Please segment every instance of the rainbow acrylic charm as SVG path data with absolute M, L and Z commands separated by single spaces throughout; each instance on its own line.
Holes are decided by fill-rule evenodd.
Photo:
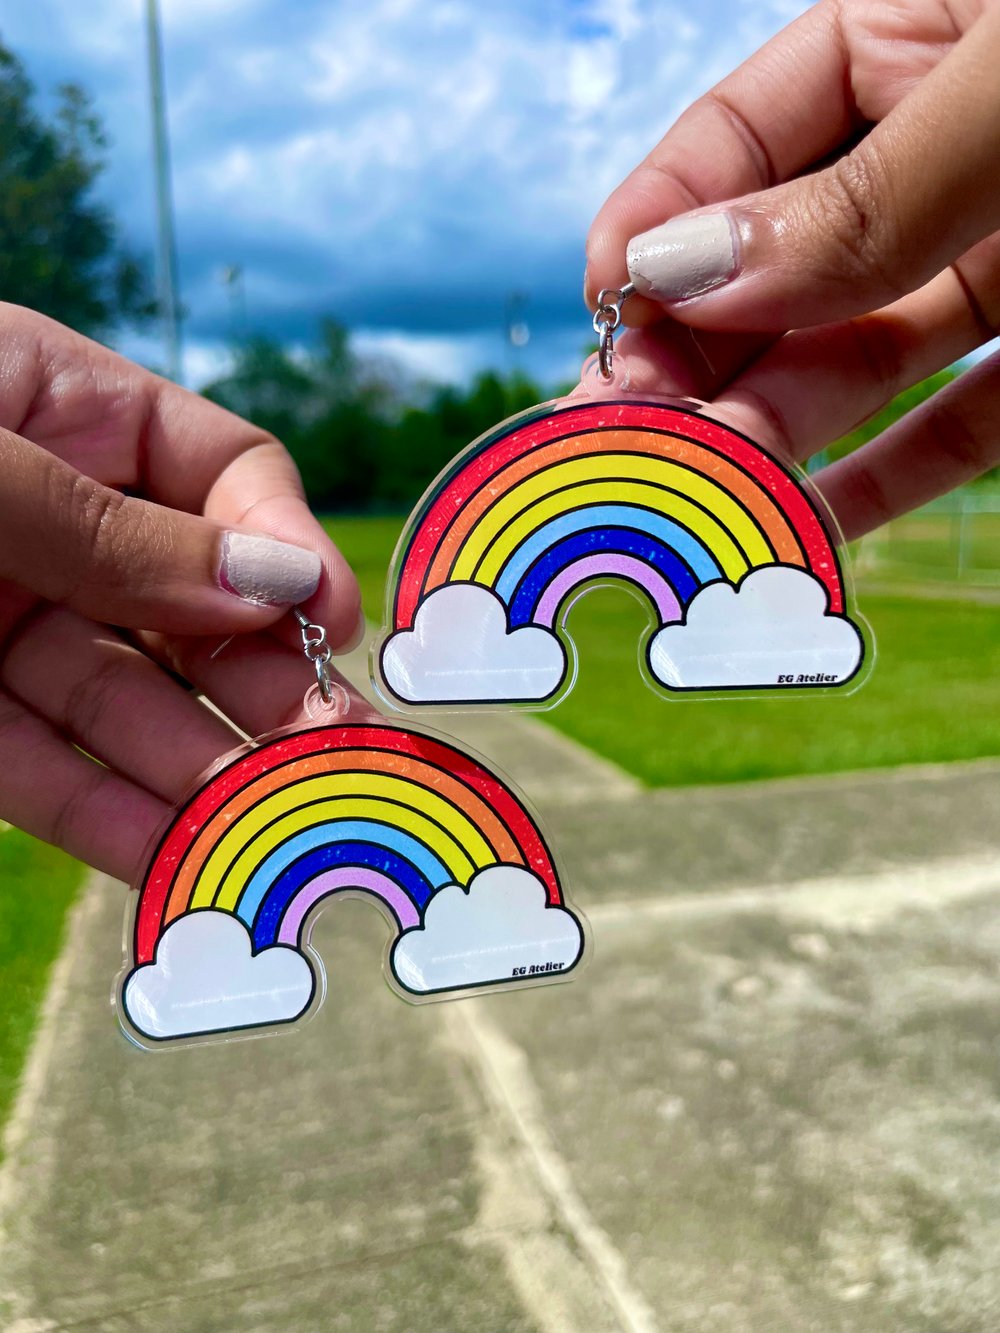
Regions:
M 537 824 L 508 784 L 453 743 L 422 731 L 377 720 L 321 726 L 269 737 L 227 759 L 176 814 L 162 836 L 132 899 L 126 929 L 126 963 L 115 987 L 119 1016 L 127 1036 L 144 1046 L 247 1035 L 293 1024 L 311 1015 L 323 1000 L 326 982 L 322 962 L 310 946 L 310 929 L 320 906 L 336 896 L 366 898 L 379 908 L 391 926 L 384 967 L 387 981 L 401 997 L 414 1002 L 564 980 L 579 967 L 587 949 L 581 918 L 567 906 L 556 866 Z
M 565 624 L 574 600 L 596 584 L 623 582 L 644 597 L 653 617 L 639 656 L 646 682 L 665 695 L 839 688 L 859 678 L 867 648 L 859 620 L 851 615 L 832 519 L 803 475 L 689 402 L 573 398 L 514 417 L 470 446 L 433 484 L 403 530 L 389 583 L 386 628 L 374 648 L 372 675 L 382 696 L 395 706 L 550 706 L 573 688 L 577 657 Z

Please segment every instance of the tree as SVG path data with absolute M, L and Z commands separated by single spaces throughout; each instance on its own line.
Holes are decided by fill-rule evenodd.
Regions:
M 0 43 L 0 292 L 5 300 L 32 307 L 86 333 L 99 333 L 121 320 L 140 319 L 154 313 L 144 270 L 120 243 L 116 226 L 109 212 L 92 198 L 93 185 L 104 169 L 105 136 L 85 93 L 75 85 L 62 85 L 54 118 L 46 124 L 34 106 L 34 89 L 18 59 Z
M 492 370 L 479 373 L 467 390 L 446 386 L 434 389 L 425 407 L 409 407 L 383 439 L 376 490 L 380 502 L 397 507 L 405 507 L 413 503 L 441 469 L 469 444 L 507 418 L 537 404 L 544 396 L 539 387 L 519 372 L 505 379 Z
M 275 435 L 286 445 L 299 467 L 310 502 L 325 509 L 357 509 L 368 506 L 373 499 L 386 418 L 395 398 L 387 385 L 351 352 L 346 330 L 329 320 L 322 325 L 317 349 L 300 356 L 272 340 L 258 334 L 236 349 L 232 372 L 202 389 L 205 396 Z

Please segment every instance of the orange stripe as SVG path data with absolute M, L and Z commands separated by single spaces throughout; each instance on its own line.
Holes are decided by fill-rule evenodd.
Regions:
M 601 431 L 560 440 L 526 454 L 497 473 L 460 510 L 442 538 L 429 569 L 423 592 L 428 592 L 446 582 L 454 560 L 475 525 L 489 507 L 520 481 L 548 465 L 580 456 L 608 452 L 654 454 L 689 466 L 718 483 L 743 504 L 756 520 L 773 547 L 778 561 L 801 566 L 805 564 L 802 549 L 791 526 L 778 505 L 756 481 L 726 459 L 701 445 L 672 436 L 639 431 Z
M 187 909 L 199 871 L 219 838 L 254 804 L 275 791 L 284 789 L 295 781 L 345 770 L 371 771 L 371 750 L 348 750 L 314 754 L 270 771 L 242 789 L 216 813 L 200 832 L 179 868 L 165 906 L 162 929 Z M 420 785 L 432 788 L 464 812 L 479 829 L 496 854 L 498 863 L 524 864 L 524 857 L 510 832 L 494 810 L 477 794 L 458 779 L 427 763 L 399 754 L 379 753 L 378 773 L 413 779 Z

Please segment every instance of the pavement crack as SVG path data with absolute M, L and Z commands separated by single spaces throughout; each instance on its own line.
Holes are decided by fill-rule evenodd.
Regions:
M 482 1138 L 477 1146 L 477 1160 L 486 1188 L 480 1215 L 481 1234 L 491 1235 L 501 1243 L 509 1272 L 529 1310 L 546 1333 L 600 1333 L 606 1327 L 624 1333 L 658 1333 L 655 1315 L 631 1280 L 623 1257 L 594 1219 L 572 1179 L 571 1171 L 551 1140 L 526 1055 L 486 1017 L 480 1001 L 468 1000 L 448 1007 L 445 1017 L 449 1037 L 472 1068 L 479 1087 L 510 1142 Z M 614 1314 L 612 1323 L 601 1322 L 601 1307 Z M 569 1253 L 560 1232 L 573 1243 Z M 528 1190 L 526 1181 L 534 1179 L 535 1191 Z

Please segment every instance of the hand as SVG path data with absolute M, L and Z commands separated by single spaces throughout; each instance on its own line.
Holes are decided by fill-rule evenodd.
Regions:
M 30 310 L 0 306 L 0 816 L 123 880 L 135 876 L 152 836 L 201 771 L 244 739 L 159 666 L 164 663 L 196 686 L 237 726 L 254 735 L 287 724 L 298 716 L 310 676 L 287 606 L 304 602 L 335 648 L 351 646 L 362 630 L 358 587 L 352 573 L 306 505 L 294 463 L 278 442 L 240 419 Z
M 633 387 L 709 399 L 748 434 L 802 461 L 854 427 L 901 391 L 993 339 L 1000 325 L 1000 78 L 1000 5 L 986 0 L 909 0 L 889 6 L 858 0 L 822 0 L 690 108 L 605 204 L 589 233 L 587 295 L 592 307 L 600 287 L 620 287 L 631 275 L 640 293 L 625 305 L 625 319 L 640 326 L 620 339 Z M 853 538 L 1000 463 L 1000 357 L 994 354 L 868 445 L 815 475 L 847 537 Z

